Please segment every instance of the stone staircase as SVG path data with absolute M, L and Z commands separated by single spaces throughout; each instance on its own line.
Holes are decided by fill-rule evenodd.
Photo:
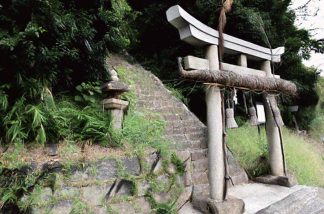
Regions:
M 121 68 L 130 73 L 126 77 L 132 79 L 133 84 L 129 87 L 135 92 L 137 99 L 136 109 L 143 112 L 148 111 L 157 113 L 166 121 L 165 137 L 171 140 L 175 148 L 180 154 L 184 152 L 190 152 L 189 161 L 185 157 L 186 165 L 186 179 L 185 183 L 187 188 L 193 189 L 193 194 L 208 194 L 207 149 L 207 127 L 179 100 L 175 97 L 171 93 L 156 76 L 139 65 L 125 61 L 124 57 L 116 55 L 111 55 L 108 60 L 108 65 L 117 68 Z M 236 185 L 248 182 L 248 178 L 246 173 L 239 165 L 230 152 L 228 152 L 229 170 L 230 175 L 235 185 Z

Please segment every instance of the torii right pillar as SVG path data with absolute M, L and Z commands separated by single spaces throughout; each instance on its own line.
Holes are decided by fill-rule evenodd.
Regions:
M 282 155 L 283 150 L 280 135 L 280 131 L 278 125 L 275 120 L 274 117 L 270 102 L 275 105 L 277 105 L 277 103 L 273 94 L 266 94 L 268 95 L 264 95 L 264 103 L 266 118 L 266 133 L 268 142 L 269 150 L 270 165 L 271 169 L 271 174 L 275 176 L 285 176 L 283 153 Z M 273 75 L 271 71 L 271 62 L 269 61 L 265 61 L 262 65 L 261 70 L 265 71 L 268 77 L 272 77 Z
M 283 124 L 281 117 L 280 112 L 278 108 L 276 98 L 274 94 L 268 93 L 270 94 L 264 94 L 263 96 L 266 118 L 266 134 L 268 143 L 269 153 L 269 159 L 271 171 L 271 175 L 267 176 L 263 176 L 256 178 L 256 181 L 263 183 L 271 184 L 275 184 L 290 187 L 296 184 L 296 180 L 292 177 L 286 173 L 286 168 L 285 164 L 284 151 L 280 128 Z M 261 66 L 261 70 L 265 71 L 267 77 L 275 78 L 271 71 L 271 62 L 267 60 L 263 62 Z

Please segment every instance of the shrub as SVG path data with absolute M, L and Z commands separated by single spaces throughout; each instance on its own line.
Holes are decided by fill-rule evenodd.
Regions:
M 84 105 L 95 103 L 99 91 L 98 82 L 109 78 L 104 65 L 104 61 L 108 50 L 119 51 L 128 47 L 136 38 L 136 34 L 130 26 L 136 15 L 127 4 L 126 0 L 88 1 L 75 1 L 51 0 L 47 1 L 29 0 L 22 1 L 9 1 L 1 3 L 0 16 L 0 56 L 1 60 L 0 67 L 0 143 L 36 141 L 44 144 L 49 139 L 55 141 L 60 138 L 62 134 L 55 120 L 63 116 L 57 116 L 53 106 L 50 107 L 44 97 L 53 97 L 51 92 L 55 94 L 64 91 L 71 95 L 75 96 L 75 87 L 77 86 L 76 100 Z M 94 132 L 94 126 L 102 126 L 103 124 L 93 122 L 93 117 L 103 121 L 100 115 L 89 116 L 90 110 L 79 110 L 84 117 L 78 121 L 84 124 L 82 132 L 90 138 L 90 132 Z M 102 139 L 107 130 L 102 129 L 95 135 Z

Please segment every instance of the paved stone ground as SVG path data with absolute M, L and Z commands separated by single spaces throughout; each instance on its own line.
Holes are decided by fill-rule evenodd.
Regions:
M 291 188 L 273 185 L 269 185 L 256 183 L 249 183 L 251 184 L 246 184 L 233 187 L 229 191 L 229 195 L 238 198 L 242 199 L 245 203 L 245 213 L 248 214 L 256 213 L 258 211 L 272 204 L 281 200 L 286 197 L 290 194 L 299 190 L 303 188 L 302 186 L 295 186 Z
M 297 185 L 291 188 L 273 185 L 254 183 L 250 183 L 248 184 L 243 184 L 235 186 L 229 189 L 229 197 L 234 197 L 242 199 L 245 203 L 245 210 L 244 214 L 274 214 L 272 213 L 281 214 L 324 214 L 324 189 Z M 190 203 L 186 203 L 179 212 L 179 214 L 202 214 L 199 211 L 194 209 Z

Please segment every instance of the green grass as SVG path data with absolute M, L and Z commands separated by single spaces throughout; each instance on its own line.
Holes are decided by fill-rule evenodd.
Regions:
M 320 140 L 320 137 L 324 135 L 324 78 L 322 77 L 320 77 L 318 81 L 316 86 L 316 90 L 319 96 L 319 100 L 315 110 L 315 118 L 311 121 L 310 126 L 310 133 L 312 137 L 316 140 Z
M 242 166 L 247 172 L 250 177 L 255 177 L 260 175 L 269 173 L 269 166 L 267 161 L 268 157 L 266 138 L 264 130 L 263 129 L 259 137 L 257 127 L 252 127 L 246 124 L 241 127 L 234 129 L 228 130 L 228 134 L 227 141 L 229 148 L 234 152 L 235 156 Z
M 320 140 L 323 135 L 324 137 L 324 112 L 323 110 L 321 111 L 317 111 L 316 113 L 316 117 L 311 121 L 310 128 L 310 133 L 313 138 L 318 141 Z
M 288 168 L 297 178 L 300 184 L 308 185 L 312 185 L 324 187 L 324 160 L 321 156 L 316 150 L 316 149 L 311 143 L 307 142 L 309 139 L 299 136 L 292 132 L 284 128 L 283 135 L 286 154 L 286 159 Z
M 283 136 L 287 166 L 289 172 L 294 174 L 300 184 L 307 185 L 324 186 L 324 160 L 313 145 L 307 142 L 308 140 L 284 128 L 283 131 Z M 250 177 L 255 177 L 260 175 L 269 173 L 268 154 L 266 137 L 264 128 L 262 127 L 261 136 L 258 135 L 257 127 L 252 127 L 246 124 L 241 127 L 228 131 L 228 144 L 235 156 L 242 166 L 248 173 Z

